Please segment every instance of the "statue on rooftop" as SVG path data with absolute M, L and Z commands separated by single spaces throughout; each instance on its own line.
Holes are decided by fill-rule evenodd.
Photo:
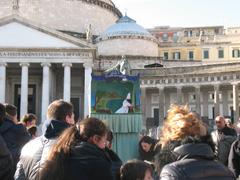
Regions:
M 125 75 L 130 75 L 130 72 L 131 68 L 126 58 L 126 56 L 122 56 L 122 57 L 121 61 L 118 61 L 116 65 L 115 65 L 109 69 L 108 68 L 105 72 L 107 73 L 110 72 L 114 70 L 116 70 L 122 74 Z
M 88 42 L 92 42 L 93 38 L 92 31 L 92 27 L 90 23 L 86 31 L 86 39 Z
M 12 6 L 13 10 L 17 10 L 19 7 L 19 0 L 12 0 Z

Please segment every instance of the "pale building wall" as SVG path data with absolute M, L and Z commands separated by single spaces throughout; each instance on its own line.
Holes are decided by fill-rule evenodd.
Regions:
M 32 21 L 51 28 L 61 30 L 71 31 L 85 33 L 90 23 L 92 26 L 92 34 L 98 35 L 102 32 L 106 30 L 109 26 L 115 23 L 118 18 L 117 14 L 107 9 L 94 4 L 87 3 L 82 1 L 74 0 L 33 0 L 19 0 L 19 8 L 17 12 L 19 16 L 23 17 Z M 7 16 L 12 14 L 12 0 L 0 0 L 0 18 Z M 103 0 L 106 2 L 111 5 L 112 5 L 111 1 Z
M 109 56 L 114 55 L 127 55 L 146 56 L 150 56 L 154 57 L 158 56 L 158 44 L 152 41 L 140 39 L 111 39 L 113 40 L 102 41 L 97 44 L 98 50 L 98 54 L 101 55 Z
M 4 18 L 2 17 L 8 16 L 12 14 L 12 1 L 10 0 L 0 0 L 0 18 Z
M 193 51 L 194 52 L 194 56 L 193 60 L 200 60 L 202 59 L 201 48 L 198 46 L 187 46 L 189 47 L 184 46 L 180 46 L 178 47 L 160 47 L 159 50 L 159 55 L 162 57 L 164 57 L 164 52 L 168 52 L 168 58 L 169 60 L 173 60 L 173 53 L 176 52 L 180 52 L 181 54 L 181 60 L 189 60 L 189 51 Z
M 231 27 L 227 29 L 226 32 L 228 34 L 240 34 L 240 27 Z
M 227 44 L 219 44 L 217 45 L 203 45 L 202 48 L 202 60 L 205 61 L 225 61 L 229 60 L 229 48 Z M 209 58 L 207 59 L 205 59 L 203 55 L 205 50 L 208 50 L 209 52 Z M 218 50 L 219 52 L 219 50 L 223 50 L 224 52 L 224 58 L 219 58 Z

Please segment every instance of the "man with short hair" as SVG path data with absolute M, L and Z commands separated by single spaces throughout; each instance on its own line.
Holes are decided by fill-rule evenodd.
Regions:
M 0 127 L 0 133 L 4 140 L 8 148 L 11 153 L 13 159 L 14 165 L 14 170 L 16 167 L 16 165 L 19 160 L 20 153 L 22 148 L 30 139 L 31 138 L 26 129 L 22 124 L 18 124 L 17 121 L 17 109 L 14 105 L 8 104 L 4 104 L 6 111 L 6 115 L 1 126 Z
M 12 160 L 11 155 L 6 145 L 4 140 L 0 133 L 0 179 L 3 180 L 9 180 L 13 179 L 13 164 Z M 5 107 L 4 105 L 0 103 L 0 126 L 1 126 L 5 117 L 6 113 Z
M 6 118 L 12 121 L 16 124 L 18 123 L 17 116 L 17 107 L 13 105 L 9 104 L 5 103 L 7 104 L 3 104 L 5 105 L 6 113 Z
M 213 131 L 211 134 L 215 147 L 215 155 L 220 162 L 227 166 L 228 164 L 228 157 L 231 146 L 231 145 L 234 141 L 236 138 L 236 134 L 235 130 L 230 128 L 226 126 L 226 122 L 224 117 L 222 116 L 217 116 L 215 119 L 216 127 L 217 125 L 217 130 Z
M 72 104 L 62 100 L 56 100 L 50 104 L 48 108 L 47 113 L 48 120 L 44 122 L 43 129 L 43 136 L 38 137 L 26 144 L 23 148 L 21 153 L 20 160 L 17 166 L 17 170 L 15 174 L 15 180 L 36 180 L 39 176 L 39 171 L 41 166 L 45 161 L 47 157 L 49 150 L 55 142 L 58 136 L 67 128 L 74 123 L 74 119 L 73 106 Z

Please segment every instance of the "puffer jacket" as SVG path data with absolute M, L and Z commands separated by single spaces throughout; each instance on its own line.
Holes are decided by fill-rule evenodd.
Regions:
M 69 125 L 67 123 L 60 121 L 56 120 L 52 120 L 50 121 L 46 121 L 44 130 L 45 131 L 43 135 L 27 143 L 23 148 L 21 152 L 20 160 L 17 165 L 17 169 L 14 176 L 16 180 L 34 180 L 38 178 L 39 172 L 41 166 L 45 161 L 47 157 L 49 151 L 52 146 L 55 142 L 57 138 Z
M 9 150 L 11 154 L 13 159 L 14 167 L 15 168 L 18 161 L 19 161 L 19 158 L 21 151 L 22 148 L 31 138 L 26 129 L 22 124 L 16 124 L 7 118 L 5 118 L 1 126 L 0 127 L 0 133 L 6 143 L 7 147 Z
M 99 148 L 95 145 L 87 142 L 82 142 L 73 147 L 71 151 L 71 155 L 68 166 L 67 177 L 66 179 L 77 180 L 81 179 L 82 180 L 98 180 L 96 179 L 112 180 L 111 162 L 108 158 L 103 150 Z
M 60 178 L 66 180 L 103 180 L 113 180 L 111 169 L 111 162 L 106 155 L 106 153 L 96 145 L 86 142 L 79 142 L 74 145 L 70 148 L 70 153 L 61 157 L 62 159 L 59 165 L 56 170 L 55 165 L 50 163 L 48 168 L 45 168 L 41 173 L 41 180 L 48 179 L 56 179 L 56 180 Z
M 172 153 L 176 160 L 176 161 L 171 163 L 164 166 L 160 174 L 160 179 L 165 180 L 222 180 L 235 180 L 234 176 L 223 164 L 214 160 L 214 154 L 212 149 L 207 143 L 194 141 L 192 143 L 188 143 L 179 145 L 180 146 L 175 147 Z

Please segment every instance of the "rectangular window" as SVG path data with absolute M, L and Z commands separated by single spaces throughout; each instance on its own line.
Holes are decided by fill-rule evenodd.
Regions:
M 240 50 L 236 49 L 232 50 L 232 56 L 233 58 L 237 58 L 240 57 Z
M 222 49 L 220 50 L 218 50 L 218 58 L 224 58 L 224 50 Z
M 203 53 L 203 58 L 205 59 L 209 59 L 209 50 L 204 50 Z
M 166 33 L 164 33 L 162 37 L 162 40 L 166 42 L 167 40 L 168 42 L 168 34 Z
M 194 52 L 193 51 L 189 51 L 189 60 L 193 60 L 194 58 Z
M 163 56 L 164 60 L 168 60 L 169 59 L 168 54 L 168 52 L 164 52 L 164 58 Z
M 174 52 L 173 55 L 173 60 L 180 60 L 181 59 L 181 55 L 180 52 Z

